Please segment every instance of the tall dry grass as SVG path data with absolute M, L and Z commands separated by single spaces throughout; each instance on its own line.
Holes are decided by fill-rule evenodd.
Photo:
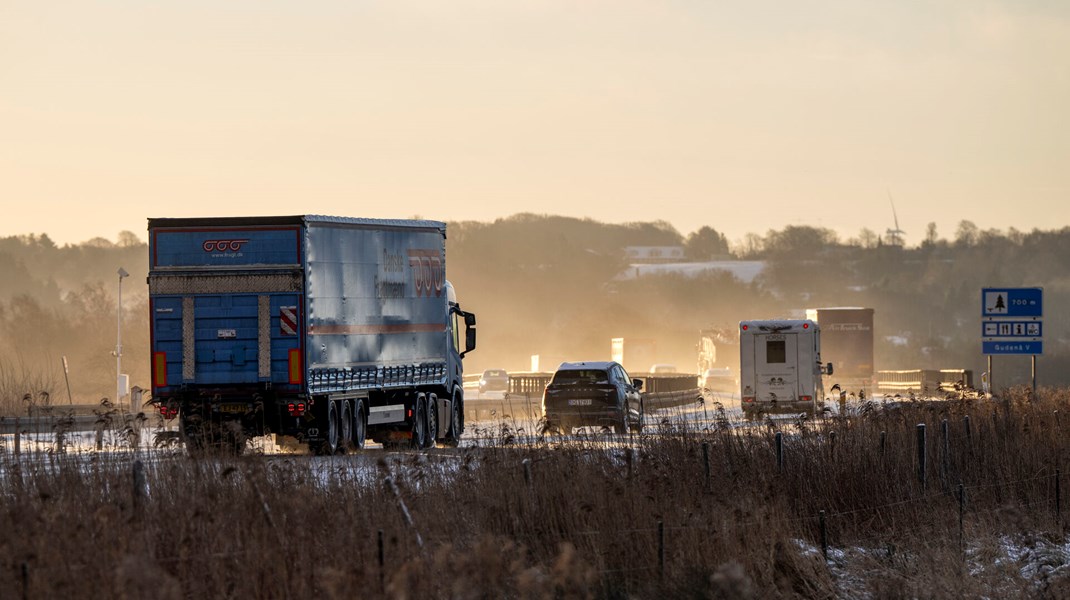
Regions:
M 64 595 L 87 598 L 341 598 L 345 597 L 436 598 L 602 598 L 1067 597 L 1070 584 L 1057 567 L 1066 556 L 1040 557 L 1056 566 L 1025 572 L 1000 547 L 1009 540 L 1038 552 L 1065 538 L 1065 517 L 1056 518 L 1055 485 L 1068 448 L 1065 432 L 1070 390 L 1044 390 L 1034 402 L 1020 389 L 999 400 L 909 405 L 818 423 L 766 424 L 748 429 L 659 424 L 624 446 L 616 436 L 594 434 L 568 445 L 547 437 L 527 444 L 505 424 L 497 438 L 464 450 L 409 454 L 368 453 L 330 459 L 301 456 L 192 460 L 167 452 L 140 454 L 146 477 L 135 485 L 131 455 L 3 455 L 0 520 L 0 597 L 46 598 Z M 917 424 L 926 424 L 927 485 L 918 478 Z M 783 436 L 783 469 L 777 469 L 775 433 Z M 830 552 L 827 560 L 821 555 L 821 511 Z M 948 422 L 947 454 L 941 434 L 944 419 Z M 397 497 L 384 481 L 396 481 Z

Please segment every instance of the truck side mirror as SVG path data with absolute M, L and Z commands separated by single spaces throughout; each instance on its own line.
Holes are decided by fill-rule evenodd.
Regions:
M 826 368 L 826 374 L 831 375 L 833 375 L 834 371 L 832 362 L 828 362 Z
M 465 354 L 475 349 L 476 347 L 476 328 L 467 328 L 465 334 L 465 351 L 461 353 L 461 357 L 463 358 Z
M 633 387 L 637 390 L 641 390 L 643 387 L 643 381 L 640 379 L 633 379 L 632 382 Z
M 463 313 L 464 318 L 465 326 L 469 328 L 476 326 L 476 315 L 473 313 Z

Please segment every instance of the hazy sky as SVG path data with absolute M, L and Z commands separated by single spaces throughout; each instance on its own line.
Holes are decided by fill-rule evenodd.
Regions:
M 0 235 L 46 232 L 63 244 L 130 230 L 144 237 L 147 217 L 317 213 L 349 216 L 487 220 L 520 212 L 563 214 L 614 222 L 668 220 L 684 234 L 709 224 L 734 239 L 795 223 L 830 227 L 851 238 L 864 226 L 882 233 L 892 225 L 890 191 L 909 245 L 918 244 L 931 220 L 945 238 L 966 218 L 983 228 L 1061 228 L 1070 222 L 1070 2 L 1029 0 L 744 2 L 607 0 L 584 1 L 456 0 L 446 1 L 124 0 L 91 2 L 0 0 Z

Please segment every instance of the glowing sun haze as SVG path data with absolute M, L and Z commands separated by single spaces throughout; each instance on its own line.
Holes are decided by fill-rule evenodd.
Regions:
M 808 2 L 600 1 L 219 1 L 149 2 L 126 0 L 89 2 L 7 0 L 0 7 L 0 235 L 47 233 L 60 244 L 131 230 L 143 237 L 146 217 L 314 213 L 352 216 L 490 220 L 520 212 L 561 214 L 614 222 L 667 220 L 685 234 L 707 224 L 735 239 L 791 224 L 829 227 L 850 238 L 865 226 L 880 233 L 893 226 L 890 192 L 909 245 L 920 242 L 930 221 L 948 238 L 964 218 L 983 228 L 1051 229 L 1070 225 L 1070 3 L 1059 1 Z

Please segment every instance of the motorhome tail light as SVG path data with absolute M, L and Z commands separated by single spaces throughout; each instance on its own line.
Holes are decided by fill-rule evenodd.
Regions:
M 155 352 L 153 355 L 153 369 L 152 373 L 153 387 L 165 387 L 167 384 L 166 352 Z
M 743 396 L 741 401 L 745 402 L 750 403 L 755 401 L 755 397 L 753 396 Z
M 301 354 L 299 349 L 290 349 L 288 355 L 288 362 L 289 384 L 300 384 L 302 381 L 302 375 Z

